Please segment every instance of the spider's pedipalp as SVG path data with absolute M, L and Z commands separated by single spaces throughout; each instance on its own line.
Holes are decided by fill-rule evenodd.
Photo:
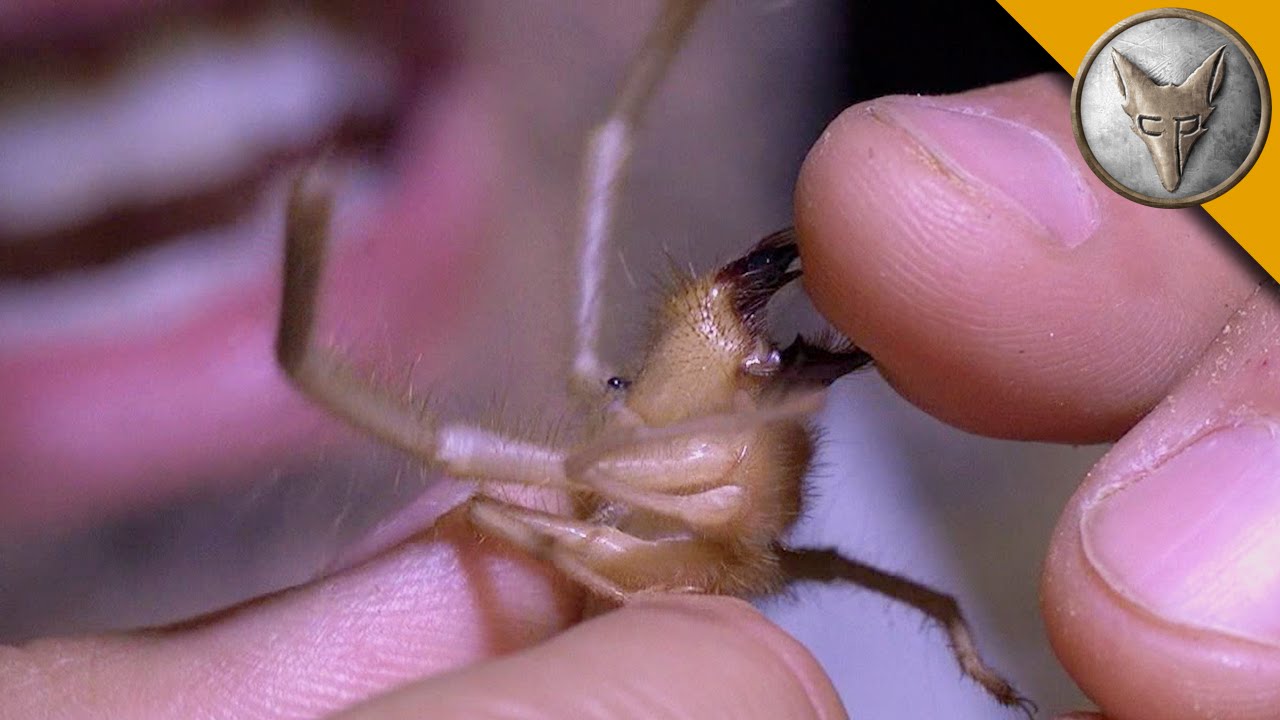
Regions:
M 566 482 L 564 465 L 565 453 L 561 450 L 466 424 L 449 424 L 441 427 L 437 434 L 435 460 L 453 476 L 497 480 L 532 485 L 563 487 Z
M 294 184 L 286 216 L 284 280 L 280 321 L 276 344 L 277 361 L 288 377 L 302 392 L 339 417 L 428 464 L 438 464 L 451 475 L 536 485 L 563 484 L 563 452 L 468 425 L 443 424 L 428 410 L 379 386 L 330 348 L 318 345 L 314 340 L 317 305 L 327 247 L 332 202 L 328 189 L 318 189 L 313 170 Z
M 598 395 L 601 382 L 614 375 L 601 358 L 598 346 L 602 312 L 602 296 L 608 244 L 613 236 L 617 202 L 633 148 L 636 129 L 655 91 L 706 0 L 666 0 L 655 23 L 631 65 L 606 119 L 597 126 L 589 136 L 581 179 L 580 220 L 578 234 L 579 286 L 576 319 L 576 346 L 569 387 L 575 394 L 593 401 Z
M 435 447 L 435 426 L 432 418 L 413 405 L 378 387 L 330 348 L 318 345 L 314 338 L 318 300 L 328 247 L 332 204 L 331 193 L 317 176 L 318 170 L 312 169 L 302 175 L 292 186 L 286 214 L 284 278 L 276 346 L 277 361 L 288 377 L 302 392 L 335 414 L 384 441 L 419 457 L 432 457 Z

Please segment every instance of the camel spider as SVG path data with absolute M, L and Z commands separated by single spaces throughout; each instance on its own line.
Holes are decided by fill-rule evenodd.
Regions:
M 873 358 L 854 346 L 829 348 L 801 337 L 782 350 L 765 335 L 763 317 L 771 296 L 799 276 L 797 247 L 790 229 L 769 235 L 746 254 L 710 273 L 678 281 L 657 311 L 648 353 L 634 375 L 625 377 L 610 370 L 598 355 L 604 258 L 620 183 L 632 150 L 632 136 L 648 102 L 706 0 L 665 0 L 661 14 L 631 65 L 609 115 L 590 135 L 582 181 L 576 349 L 569 390 L 604 409 L 592 431 L 567 447 L 544 446 L 474 426 L 449 422 L 376 386 L 337 353 L 314 342 L 314 315 L 325 257 L 331 199 L 310 174 L 295 182 L 287 213 L 283 300 L 276 349 L 279 364 L 299 390 L 340 418 L 454 477 L 561 489 L 574 499 L 576 512 L 570 517 L 532 509 L 486 494 L 483 486 L 464 508 L 472 524 L 482 534 L 500 538 L 545 561 L 601 599 L 621 604 L 645 592 L 687 592 L 754 596 L 778 592 L 788 581 L 851 582 L 917 608 L 944 627 L 960 668 L 1002 704 L 1032 713 L 1033 706 L 981 659 L 954 597 L 844 556 L 832 548 L 788 548 L 781 539 L 801 513 L 803 483 L 815 442 L 806 418 L 820 407 L 825 386 L 844 374 L 869 365 Z

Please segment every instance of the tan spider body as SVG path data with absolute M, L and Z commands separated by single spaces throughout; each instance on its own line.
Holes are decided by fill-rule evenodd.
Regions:
M 296 183 L 287 215 L 285 276 L 277 355 L 281 367 L 300 390 L 347 421 L 453 476 L 479 480 L 479 491 L 464 510 L 480 534 L 504 540 L 544 560 L 603 600 L 621 603 L 642 592 L 688 592 L 754 596 L 775 592 L 790 580 L 849 581 L 917 607 L 945 627 L 962 670 L 1005 705 L 1030 705 L 981 660 L 953 597 L 846 557 L 833 549 L 788 549 L 783 536 L 802 511 L 803 484 L 815 443 L 807 418 L 821 406 L 822 388 L 836 378 L 872 361 L 858 348 L 828 349 L 799 338 L 785 349 L 776 348 L 764 331 L 764 313 L 772 295 L 799 275 L 797 247 L 789 230 L 766 237 L 741 257 L 708 274 L 676 282 L 656 312 L 647 353 L 629 380 L 613 374 L 597 357 L 602 269 L 619 183 L 631 151 L 631 135 L 648 100 L 705 0 L 669 0 L 634 63 L 611 113 L 590 139 L 584 172 L 577 349 L 570 388 L 603 411 L 583 438 L 569 447 L 545 446 L 472 425 L 451 423 L 368 382 L 368 376 L 313 340 L 314 316 L 327 242 L 331 198 L 313 172 Z M 511 503 L 486 491 L 493 484 L 513 484 L 561 490 L 575 501 L 573 515 L 556 514 Z
M 769 261 L 764 269 L 749 274 L 741 260 L 707 276 L 680 283 L 662 304 L 649 350 L 633 382 L 614 378 L 617 397 L 609 403 L 598 435 L 565 460 L 573 485 L 584 489 L 584 518 L 618 530 L 590 536 L 603 547 L 590 555 L 603 575 L 617 586 L 596 588 L 621 600 L 629 592 L 673 590 L 752 596 L 778 589 L 784 580 L 774 546 L 800 513 L 802 484 L 813 448 L 809 430 L 798 416 L 767 420 L 782 397 L 771 392 L 782 368 L 780 355 L 762 335 L 756 309 L 744 314 L 745 305 L 759 305 L 794 274 L 785 272 L 796 252 L 785 236 L 777 236 L 747 257 Z M 660 432 L 661 428 L 683 428 L 676 433 Z

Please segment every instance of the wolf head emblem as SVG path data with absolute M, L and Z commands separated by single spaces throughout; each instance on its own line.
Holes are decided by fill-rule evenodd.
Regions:
M 1180 184 L 1187 157 L 1195 143 L 1206 131 L 1206 123 L 1215 106 L 1211 104 L 1222 83 L 1225 69 L 1224 46 L 1214 51 L 1179 85 L 1160 85 L 1155 82 L 1125 56 L 1113 49 L 1112 58 L 1124 104 L 1124 109 L 1131 119 L 1133 131 L 1146 143 L 1162 185 L 1169 192 L 1175 191 Z

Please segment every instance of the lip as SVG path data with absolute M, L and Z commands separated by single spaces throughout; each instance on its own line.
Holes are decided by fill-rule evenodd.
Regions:
M 271 350 L 277 315 L 281 253 L 279 224 L 267 222 L 253 232 L 247 262 L 235 275 L 179 308 L 157 309 L 153 324 L 107 313 L 98 324 L 40 339 L 0 326 L 0 536 L 0 572 L 11 592 L 0 591 L 0 606 L 11 606 L 20 585 L 29 598 L 41 595 L 14 576 L 27 554 L 52 555 L 129 518 L 203 498 L 260 493 L 283 473 L 304 478 L 337 466 L 350 475 L 349 458 L 370 455 L 367 444 L 291 390 L 276 368 Z M 376 193 L 340 210 L 323 300 L 320 336 L 343 338 L 338 345 L 366 343 L 372 327 L 376 352 L 352 351 L 358 359 L 389 360 L 388 370 L 396 372 L 416 356 L 415 375 L 437 376 L 445 363 L 430 351 L 455 337 L 483 255 L 484 219 L 496 163 L 485 85 L 459 64 L 442 63 L 412 94 L 391 150 L 388 177 Z M 115 626 L 172 621 L 300 581 L 300 577 L 363 559 L 430 523 L 457 493 L 445 484 L 421 481 L 427 492 L 380 507 L 381 517 L 363 516 L 353 531 L 357 538 L 290 577 L 263 577 L 241 597 L 209 597 L 152 611 L 146 616 L 89 619 L 81 624 Z M 126 9 L 126 2 L 101 2 L 77 9 L 86 28 Z M 384 462 L 361 468 L 374 474 L 361 483 L 391 482 L 403 463 Z M 0 38 L 34 32 L 19 16 L 0 14 Z M 29 18 L 59 14 L 51 4 L 31 2 Z M 265 204 L 283 214 L 283 187 Z M 336 516 L 350 511 L 338 506 L 311 509 Z M 340 197 L 347 173 L 337 172 L 335 186 Z M 86 579 L 52 578 L 50 582 L 90 583 Z M 30 632 L 7 623 L 4 632 Z

